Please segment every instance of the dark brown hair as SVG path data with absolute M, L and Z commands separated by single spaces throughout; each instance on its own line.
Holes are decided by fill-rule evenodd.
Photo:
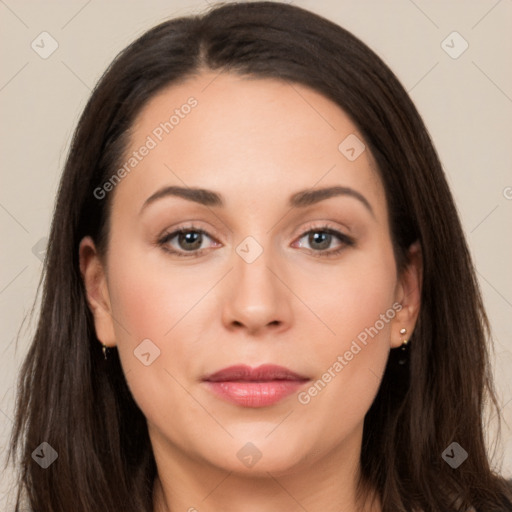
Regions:
M 205 14 L 168 20 L 145 33 L 116 57 L 93 91 L 76 128 L 58 192 L 41 282 L 44 286 L 37 330 L 21 370 L 10 456 L 20 466 L 17 511 L 24 494 L 36 512 L 150 512 L 156 468 L 144 416 L 129 393 L 116 350 L 105 362 L 95 331 L 79 269 L 78 248 L 81 238 L 90 234 L 104 254 L 108 247 L 110 196 L 99 201 L 92 192 L 111 177 L 122 161 L 134 118 L 156 93 L 204 70 L 278 79 L 307 85 L 338 104 L 356 124 L 376 162 L 386 195 L 397 266 L 403 268 L 408 247 L 418 239 L 423 253 L 423 284 L 420 313 L 406 365 L 397 364 L 396 350 L 392 349 L 380 389 L 365 419 L 361 459 L 360 494 L 375 488 L 386 512 L 412 511 L 466 511 L 470 505 L 483 512 L 512 510 L 511 487 L 492 470 L 484 441 L 484 405 L 493 406 L 500 418 L 489 361 L 490 329 L 456 208 L 435 149 L 418 112 L 394 74 L 373 51 L 346 30 L 320 16 L 294 6 L 271 2 L 216 5 Z M 58 460 L 44 471 L 30 455 L 45 440 L 58 452 Z M 467 460 L 455 470 L 440 455 L 454 441 L 469 454 Z

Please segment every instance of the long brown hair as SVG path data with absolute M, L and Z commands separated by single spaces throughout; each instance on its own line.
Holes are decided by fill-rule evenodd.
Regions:
M 490 329 L 461 225 L 441 164 L 420 116 L 398 79 L 374 52 L 346 30 L 320 16 L 294 6 L 271 2 L 217 5 L 204 14 L 165 21 L 142 35 L 115 58 L 93 91 L 76 128 L 58 192 L 41 282 L 44 286 L 37 329 L 20 374 L 16 413 L 9 456 L 20 467 L 17 511 L 24 494 L 36 512 L 151 512 L 152 486 L 157 471 L 144 416 L 129 393 L 116 350 L 105 362 L 95 331 L 79 269 L 78 244 L 83 237 L 90 234 L 103 254 L 107 250 L 111 201 L 97 199 L 93 191 L 111 177 L 121 163 L 132 123 L 147 101 L 166 86 L 185 80 L 204 69 L 285 80 L 308 86 L 335 102 L 353 119 L 375 159 L 385 189 L 397 266 L 403 268 L 407 248 L 418 239 L 421 245 L 424 265 L 421 313 L 411 341 L 407 364 L 399 364 L 393 348 L 377 395 L 364 421 L 360 489 L 376 489 L 385 512 L 412 511 L 466 511 L 470 505 L 482 512 L 512 510 L 512 493 L 509 486 L 491 467 L 484 440 L 484 405 L 492 405 L 500 418 L 489 361 Z M 57 450 L 58 460 L 44 471 L 30 455 L 44 441 Z M 455 470 L 440 455 L 455 441 L 468 453 L 468 458 Z

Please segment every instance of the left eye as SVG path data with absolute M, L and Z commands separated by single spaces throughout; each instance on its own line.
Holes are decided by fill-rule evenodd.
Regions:
M 317 228 L 304 233 L 299 240 L 299 247 L 305 247 L 303 240 L 305 239 L 307 243 L 314 252 L 319 252 L 325 255 L 336 254 L 346 246 L 354 245 L 353 239 L 338 231 L 330 228 Z M 331 251 L 327 251 L 330 247 L 334 239 L 338 239 L 339 243 L 339 247 Z

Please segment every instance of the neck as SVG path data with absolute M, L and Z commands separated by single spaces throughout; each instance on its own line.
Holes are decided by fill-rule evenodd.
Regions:
M 245 512 L 273 512 L 277 510 L 286 510 L 292 512 L 381 512 L 382 508 L 378 497 L 372 504 L 370 499 L 365 505 L 356 502 L 356 484 L 359 473 L 359 450 L 355 453 L 349 453 L 345 444 L 313 460 L 306 461 L 299 467 L 280 473 L 266 471 L 243 473 L 216 467 L 204 460 L 194 460 L 175 447 L 168 447 L 173 456 L 166 456 L 165 460 L 155 455 L 158 471 L 153 491 L 154 512 L 174 512 L 178 511 L 197 512 L 237 512 L 241 510 Z

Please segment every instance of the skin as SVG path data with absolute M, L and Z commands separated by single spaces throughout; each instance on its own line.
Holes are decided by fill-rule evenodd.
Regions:
M 169 87 L 152 98 L 137 117 L 128 154 L 140 147 L 158 125 L 193 95 L 199 103 L 114 189 L 109 249 L 104 259 L 98 255 L 92 238 L 84 237 L 79 248 L 81 269 L 99 341 L 117 347 L 128 385 L 146 420 L 159 474 L 154 487 L 155 511 L 335 511 L 359 511 L 354 497 L 364 418 L 378 390 L 390 350 L 412 334 L 419 313 L 421 286 L 421 254 L 418 244 L 411 245 L 409 265 L 400 276 L 396 271 L 384 191 L 369 149 L 351 162 L 337 148 L 350 133 L 363 139 L 347 115 L 335 103 L 305 86 L 267 79 L 203 72 L 187 82 Z M 403 307 L 308 404 L 301 404 L 296 393 L 269 407 L 253 409 L 231 404 L 211 393 L 201 381 L 204 375 L 235 364 L 280 364 L 317 382 L 360 334 L 396 303 Z M 155 241 L 164 233 L 190 224 L 209 233 L 203 237 L 200 257 L 179 257 L 168 252 Z M 225 207 L 205 206 L 172 195 L 155 201 L 139 213 L 148 196 L 167 185 L 205 188 L 223 194 Z M 373 214 L 357 199 L 347 195 L 335 196 L 304 208 L 289 208 L 288 198 L 297 191 L 336 185 L 353 188 L 367 199 Z M 326 221 L 332 228 L 355 238 L 355 246 L 346 245 L 334 236 L 323 245 L 307 236 L 308 231 L 321 232 Z M 254 238 L 264 251 L 254 262 L 248 264 L 235 249 L 248 235 Z M 133 353 L 143 339 L 151 339 L 161 354 L 147 367 Z M 259 462 L 248 468 L 236 454 L 249 441 L 262 453 Z M 175 237 L 165 245 L 185 254 L 191 242 Z M 381 511 L 379 502 L 363 510 Z M 326 253 L 345 246 L 339 254 L 329 257 Z

